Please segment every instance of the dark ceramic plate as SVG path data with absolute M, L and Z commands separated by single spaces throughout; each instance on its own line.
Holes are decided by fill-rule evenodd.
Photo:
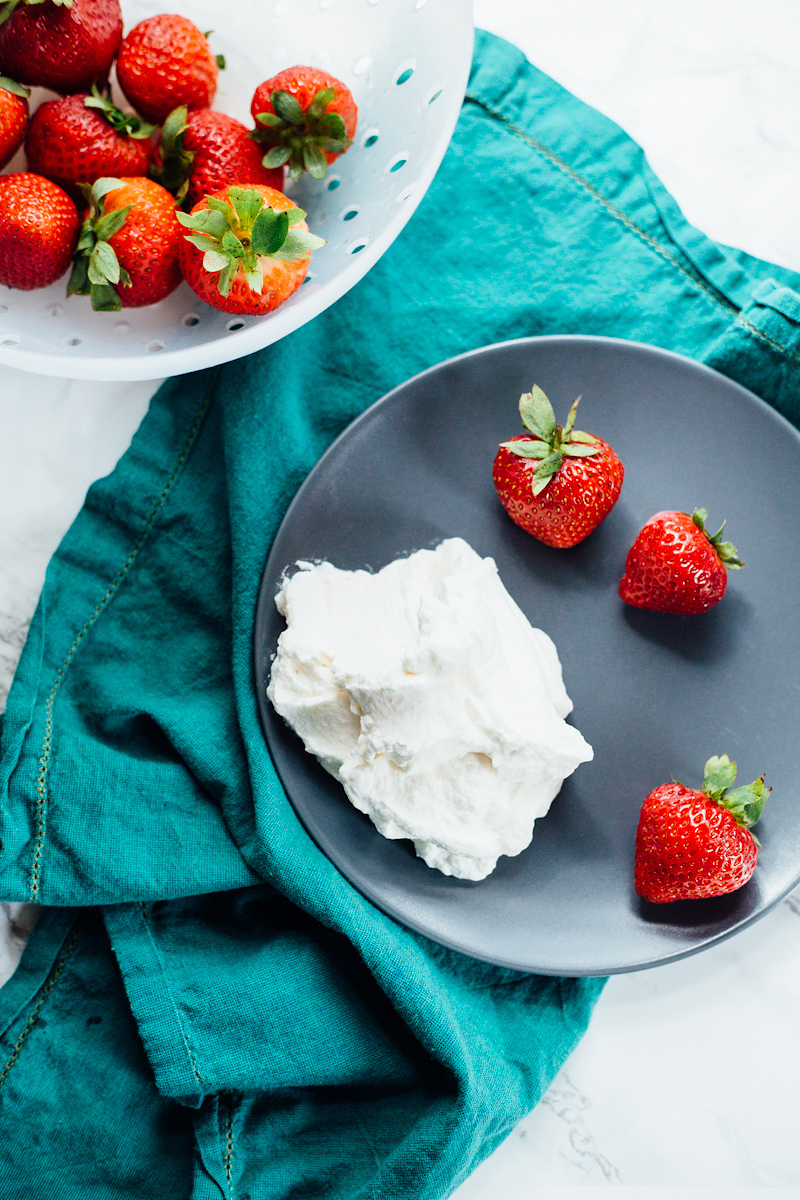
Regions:
M 657 965 L 696 952 L 747 926 L 780 901 L 800 880 L 800 800 L 797 777 L 800 694 L 800 434 L 753 394 L 706 367 L 655 347 L 602 338 L 562 336 L 519 340 L 478 350 L 439 365 L 395 389 L 352 424 L 320 460 L 286 513 L 266 566 L 256 624 L 256 682 L 267 741 L 288 796 L 311 836 L 356 888 L 395 919 L 447 946 L 500 965 L 546 974 L 601 975 Z M 570 718 L 595 749 L 595 759 L 568 779 L 547 817 L 536 823 L 532 845 L 516 858 L 503 857 L 492 876 L 478 883 L 447 878 L 415 857 L 411 843 L 387 841 L 358 813 L 264 698 L 270 663 L 283 623 L 272 603 L 283 570 L 298 559 L 327 559 L 342 568 L 380 568 L 393 559 L 456 534 L 496 561 L 504 584 L 529 618 L 554 638 L 575 710 Z M 714 900 L 652 905 L 636 897 L 632 881 L 635 832 L 642 798 L 670 776 L 699 787 L 705 758 L 723 752 L 738 761 L 740 783 L 765 772 L 774 789 L 758 829 L 763 846 L 755 875 L 742 890 Z M 548 394 L 562 420 L 574 395 L 583 394 L 579 425 L 611 442 L 627 468 L 621 498 L 603 525 L 585 542 L 567 552 L 548 548 L 512 524 L 495 497 L 490 470 L 498 442 L 519 431 L 518 397 L 536 381 Z M 691 510 L 705 505 L 712 524 L 722 520 L 748 566 L 732 574 L 724 601 L 702 617 L 677 617 L 630 609 L 616 595 L 628 548 L 642 523 L 659 509 Z

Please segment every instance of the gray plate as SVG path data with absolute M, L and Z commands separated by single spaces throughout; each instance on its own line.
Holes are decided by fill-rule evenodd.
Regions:
M 800 806 L 797 781 L 797 715 L 800 704 L 800 434 L 758 398 L 709 368 L 655 347 L 602 338 L 564 336 L 525 339 L 484 348 L 439 365 L 397 388 L 355 421 L 325 454 L 298 492 L 277 535 L 265 570 L 256 623 L 256 681 L 266 738 L 287 794 L 311 836 L 356 888 L 397 920 L 449 947 L 500 965 L 546 974 L 601 975 L 661 964 L 696 952 L 750 924 L 782 899 L 800 881 Z M 596 758 L 567 780 L 549 815 L 536 824 L 532 845 L 516 858 L 503 857 L 492 876 L 478 883 L 449 879 L 416 859 L 410 843 L 384 840 L 272 710 L 264 695 L 272 657 L 283 623 L 272 603 L 283 570 L 299 558 L 329 560 L 341 568 L 381 567 L 393 559 L 456 534 L 496 561 L 504 584 L 530 620 L 554 638 L 574 707 L 571 719 L 593 746 Z M 632 879 L 635 830 L 643 797 L 671 776 L 698 787 L 706 757 L 723 752 L 738 761 L 742 783 L 765 771 L 774 791 L 758 829 L 763 846 L 754 878 L 738 892 L 713 900 L 651 905 L 635 896 Z M 583 393 L 579 425 L 611 442 L 627 468 L 621 499 L 603 525 L 578 547 L 565 551 L 548 548 L 515 526 L 499 506 L 490 471 L 498 443 L 520 430 L 516 401 L 535 382 L 545 389 L 562 421 L 575 394 Z M 701 617 L 677 617 L 630 609 L 615 592 L 630 544 L 644 521 L 658 510 L 707 506 L 712 524 L 722 520 L 748 566 L 731 575 L 724 602 Z

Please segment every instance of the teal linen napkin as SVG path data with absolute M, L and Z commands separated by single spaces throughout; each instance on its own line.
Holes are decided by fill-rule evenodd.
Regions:
M 468 97 L 448 153 L 429 193 L 401 237 L 359 286 L 311 324 L 258 355 L 165 385 L 117 470 L 96 485 L 54 558 L 8 702 L 0 763 L 0 896 L 92 912 L 47 914 L 9 991 L 0 992 L 2 1123 L 17 1136 L 0 1140 L 0 1196 L 11 1196 L 23 1173 L 34 1196 L 93 1197 L 424 1198 L 445 1197 L 537 1101 L 585 1027 L 603 981 L 543 979 L 476 963 L 398 926 L 356 893 L 309 840 L 280 787 L 259 727 L 252 670 L 254 604 L 268 548 L 292 494 L 333 437 L 382 393 L 435 362 L 480 345 L 531 334 L 588 333 L 651 341 L 720 368 L 797 421 L 800 305 L 798 276 L 712 242 L 687 224 L 628 136 L 534 68 L 509 44 L 479 33 Z M 19 1116 L 33 1111 L 48 1096 L 40 1126 L 59 1118 L 59 1139 L 41 1141 Z M 101 1163 L 81 1131 L 101 1130 L 110 1150 Z

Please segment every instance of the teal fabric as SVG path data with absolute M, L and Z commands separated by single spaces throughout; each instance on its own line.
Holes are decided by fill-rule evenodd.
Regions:
M 416 372 L 466 349 L 529 334 L 584 333 L 650 341 L 704 361 L 759 393 L 791 420 L 798 421 L 800 278 L 711 241 L 688 225 L 633 143 L 617 126 L 572 97 L 504 42 L 481 33 L 467 97 L 454 138 L 430 192 L 400 238 L 362 282 L 316 321 L 256 356 L 165 385 L 115 473 L 96 484 L 53 560 L 9 699 L 0 756 L 0 896 L 59 906 L 33 938 L 18 977 L 1 994 L 0 1125 L 0 1197 L 158 1196 L 433 1200 L 447 1195 L 536 1102 L 585 1028 L 603 981 L 544 979 L 473 962 L 396 925 L 355 892 L 309 840 L 282 792 L 260 731 L 252 672 L 253 613 L 263 565 L 278 524 L 296 488 L 332 439 L 367 405 Z M 86 1152 L 95 1130 L 103 1152 Z

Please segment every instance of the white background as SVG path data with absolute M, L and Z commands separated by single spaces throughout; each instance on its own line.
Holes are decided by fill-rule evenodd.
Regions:
M 796 894 L 750 930 L 710 951 L 671 966 L 610 979 L 585 1038 L 539 1106 L 456 1194 L 460 1200 L 590 1200 L 601 1195 L 656 1200 L 800 1200 L 800 1142 L 796 1096 L 800 1064 L 800 895 Z M 788 0 L 475 0 L 476 23 L 515 41 L 541 69 L 624 126 L 644 147 L 651 163 L 692 221 L 716 238 L 800 271 L 800 3 Z M 72 383 L 5 371 L 0 369 L 0 693 L 1 706 L 49 556 L 79 507 L 89 482 L 110 470 L 144 414 L 153 385 Z M 13 966 L 14 938 L 0 959 L 0 981 Z

